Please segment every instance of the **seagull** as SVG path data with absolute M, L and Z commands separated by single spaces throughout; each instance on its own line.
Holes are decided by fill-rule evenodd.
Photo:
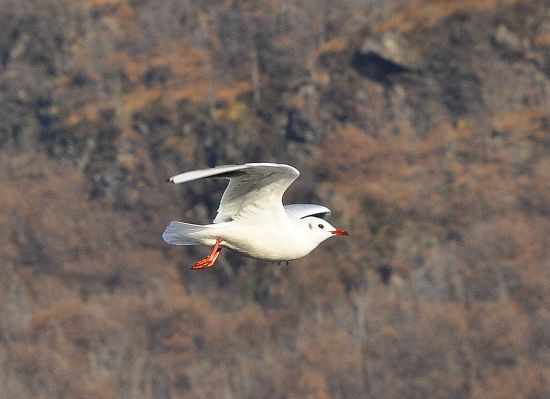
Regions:
M 178 184 L 209 177 L 229 179 L 229 183 L 222 196 L 220 204 L 212 224 L 202 225 L 191 224 L 178 221 L 171 221 L 161 237 L 170 245 L 205 245 L 214 247 L 207 257 L 196 262 L 190 269 L 201 269 L 213 267 L 221 251 L 225 247 L 252 258 L 274 261 L 290 261 L 306 256 L 325 240 L 334 236 L 349 236 L 347 231 L 335 228 L 322 218 L 331 212 L 328 208 L 319 205 L 307 204 L 282 205 L 283 192 L 299 177 L 300 173 L 296 168 L 285 164 L 265 163 L 249 163 L 241 165 L 225 165 L 207 169 L 189 171 L 170 177 L 168 181 Z

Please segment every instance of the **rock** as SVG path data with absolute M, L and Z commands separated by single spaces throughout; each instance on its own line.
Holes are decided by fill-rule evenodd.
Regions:
M 400 43 L 400 40 L 396 34 L 388 32 L 379 37 L 374 37 L 366 39 L 361 45 L 360 52 L 364 54 L 370 53 L 374 53 L 388 61 L 397 64 L 406 64 L 405 54 Z
M 514 33 L 508 29 L 505 25 L 501 24 L 497 28 L 493 36 L 494 43 L 505 49 L 514 53 L 520 53 L 522 50 L 522 44 L 520 38 Z
M 352 62 L 352 66 L 360 73 L 369 79 L 383 83 L 387 83 L 390 76 L 409 71 L 408 69 L 390 61 L 373 52 L 364 53 L 356 52 L 353 57 Z
M 391 33 L 386 33 L 379 37 L 368 38 L 364 41 L 359 50 L 354 53 L 351 63 L 352 67 L 364 76 L 372 80 L 383 83 L 387 83 L 390 76 L 410 71 L 411 70 L 406 63 L 404 54 L 398 40 L 397 36 Z
M 315 140 L 315 133 L 310 123 L 304 115 L 297 108 L 292 108 L 287 111 L 288 118 L 287 123 L 285 127 L 285 135 L 288 140 L 298 142 L 300 143 L 311 142 Z

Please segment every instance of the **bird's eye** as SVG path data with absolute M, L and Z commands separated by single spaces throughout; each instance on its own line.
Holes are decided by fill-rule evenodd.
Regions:
M 318 226 L 320 229 L 324 229 L 324 225 L 320 224 L 318 224 Z

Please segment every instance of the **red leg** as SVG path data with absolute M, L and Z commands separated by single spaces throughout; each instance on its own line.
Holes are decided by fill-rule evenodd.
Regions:
M 222 248 L 220 244 L 221 244 L 222 240 L 218 239 L 217 239 L 212 251 L 207 257 L 196 262 L 191 268 L 192 269 L 199 269 L 208 268 L 214 266 L 215 262 L 217 259 Z

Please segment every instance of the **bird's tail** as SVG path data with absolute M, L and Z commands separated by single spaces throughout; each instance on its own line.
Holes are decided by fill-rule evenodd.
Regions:
M 196 225 L 172 220 L 163 233 L 162 238 L 168 243 L 174 245 L 197 245 L 203 243 L 201 239 L 202 238 L 200 233 L 207 229 L 210 226 Z

